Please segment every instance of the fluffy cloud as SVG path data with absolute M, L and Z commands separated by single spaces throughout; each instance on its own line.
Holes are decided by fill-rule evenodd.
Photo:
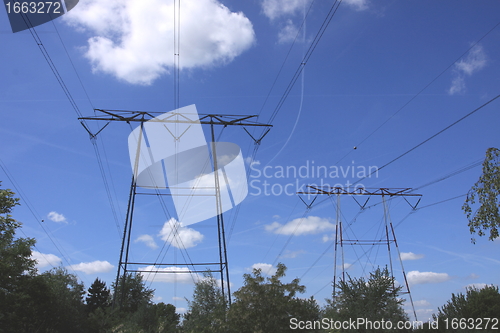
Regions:
M 462 93 L 466 90 L 465 79 L 466 76 L 470 76 L 485 67 L 487 63 L 487 58 L 483 48 L 481 45 L 476 45 L 468 54 L 467 56 L 456 63 L 454 67 L 451 87 L 448 89 L 448 93 L 451 95 L 458 93 Z
M 401 255 L 401 260 L 405 261 L 406 260 L 417 260 L 422 258 L 425 256 L 422 254 L 415 254 L 411 252 L 402 252 Z
M 201 242 L 204 237 L 201 233 L 194 229 L 182 226 L 183 225 L 173 218 L 165 223 L 159 234 L 162 240 L 168 242 L 173 246 L 177 248 L 190 248 L 195 246 Z
M 134 241 L 135 243 L 140 242 L 144 243 L 147 246 L 152 249 L 157 249 L 158 247 L 158 246 L 154 240 L 155 239 L 151 236 L 146 234 L 140 236 Z
M 292 42 L 297 37 L 298 29 L 293 23 L 292 20 L 287 20 L 287 22 L 285 26 L 281 30 L 278 34 L 278 41 L 279 43 L 283 43 Z
M 139 268 L 145 280 L 150 281 L 162 282 L 169 283 L 175 283 L 192 284 L 197 281 L 202 277 L 197 273 L 193 273 L 186 267 L 158 267 L 151 265 L 150 266 Z
M 407 275 L 408 282 L 411 284 L 420 284 L 435 283 L 439 283 L 444 282 L 450 280 L 451 277 L 446 273 L 424 272 L 414 271 L 410 271 Z
M 107 261 L 93 261 L 95 262 L 82 263 L 69 266 L 68 269 L 84 272 L 86 274 L 90 274 L 103 273 L 108 272 L 112 270 L 114 266 L 112 265 Z
M 272 20 L 284 16 L 293 15 L 303 9 L 306 4 L 308 0 L 263 0 L 261 4 L 262 10 L 265 16 Z
M 358 11 L 362 11 L 368 9 L 369 0 L 344 0 L 343 2 L 354 9 Z
M 57 266 L 63 261 L 59 257 L 53 254 L 43 254 L 37 251 L 32 251 L 31 258 L 37 261 L 36 268 L 40 269 L 49 266 Z
M 65 216 L 54 211 L 52 211 L 46 216 L 52 221 L 58 223 L 68 223 Z
M 314 234 L 335 230 L 335 224 L 330 223 L 328 219 L 314 216 L 310 216 L 305 218 L 298 218 L 291 221 L 283 225 L 277 222 L 274 222 L 270 224 L 265 226 L 265 230 L 278 234 L 289 235 L 293 234 L 297 235 Z
M 335 240 L 335 233 L 330 235 L 327 234 L 323 235 L 322 240 L 324 243 Z
M 417 309 L 416 312 L 417 313 L 419 318 L 430 318 L 430 317 L 434 312 L 434 310 L 432 309 Z
M 420 301 L 416 301 L 412 304 L 414 304 L 414 306 L 421 307 L 428 307 L 432 305 L 427 301 L 425 300 L 418 300 Z
M 488 285 L 484 283 L 471 283 L 473 284 L 467 284 L 469 285 L 465 286 L 465 289 L 475 288 L 476 289 L 482 289 L 486 287 Z
M 251 266 L 250 270 L 257 269 L 261 269 L 261 272 L 264 274 L 271 276 L 275 274 L 277 270 L 277 269 L 270 264 L 262 263 L 256 263 Z
M 64 17 L 65 22 L 81 31 L 87 31 L 94 35 L 88 41 L 84 57 L 90 60 L 94 71 L 107 73 L 132 84 L 149 85 L 161 75 L 169 72 L 174 63 L 173 37 L 174 33 L 174 3 L 162 0 L 137 1 L 133 0 L 83 0 Z M 250 47 L 255 42 L 255 35 L 251 21 L 241 12 L 233 12 L 216 0 L 186 0 L 181 2 L 180 35 L 180 68 L 208 67 L 228 63 Z
M 295 251 L 291 251 L 287 250 L 281 257 L 282 258 L 295 258 L 300 255 L 306 252 L 302 250 Z

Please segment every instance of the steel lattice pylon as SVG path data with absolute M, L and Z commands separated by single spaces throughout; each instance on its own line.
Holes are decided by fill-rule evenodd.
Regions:
M 201 273 L 210 271 L 220 273 L 222 292 L 223 296 L 231 303 L 231 297 L 226 240 L 218 172 L 214 172 L 215 186 L 216 210 L 219 256 L 219 262 L 188 263 L 184 264 L 174 263 L 129 262 L 129 257 L 135 202 L 136 195 L 147 195 L 152 193 L 137 192 L 137 179 L 133 175 L 131 183 L 124 228 L 116 278 L 116 286 L 120 278 L 125 279 L 127 272 L 144 272 L 128 266 L 145 265 L 165 266 L 170 265 L 193 266 L 216 266 L 218 269 L 201 270 L 197 269 L 189 270 L 189 273 Z M 214 125 L 225 126 L 241 126 L 251 137 L 257 146 L 269 131 L 272 125 L 255 122 L 257 115 L 231 115 L 209 114 L 200 114 L 195 124 L 210 125 L 213 170 L 218 170 L 217 160 L 217 152 Z M 113 121 L 119 121 L 128 123 L 139 122 L 142 132 L 143 123 L 156 119 L 155 117 L 164 112 L 156 112 L 121 110 L 112 110 L 94 109 L 98 114 L 92 116 L 78 118 L 82 120 L 96 120 L 106 121 L 105 125 L 95 134 L 81 122 L 93 140 L 97 135 Z M 194 122 L 184 117 L 179 117 L 160 120 L 165 123 L 185 124 L 189 125 Z M 265 127 L 264 133 L 259 137 L 255 139 L 245 127 Z M 171 271 L 158 271 L 154 273 L 167 273 L 174 274 L 183 272 Z M 155 193 L 155 195 L 173 195 L 168 193 Z M 112 302 L 116 303 L 116 293 Z M 136 157 L 140 156 L 138 151 Z M 140 141 L 138 146 L 139 151 Z
M 404 294 L 408 294 L 415 319 L 418 320 L 415 309 L 407 278 L 402 261 L 399 248 L 387 205 L 387 197 L 403 197 L 414 211 L 421 200 L 422 195 L 411 193 L 412 188 L 381 188 L 375 189 L 359 188 L 352 190 L 346 189 L 342 187 L 335 187 L 325 186 L 321 187 L 309 185 L 309 190 L 296 193 L 299 194 L 316 195 L 314 199 L 307 207 L 310 209 L 318 195 L 336 196 L 336 217 L 335 230 L 334 253 L 333 294 L 333 301 L 337 296 L 337 278 L 344 282 L 346 277 L 344 255 L 344 246 L 350 246 L 359 245 L 363 246 L 372 245 L 383 245 L 387 246 L 390 273 L 393 283 L 393 289 L 395 289 L 392 257 L 391 252 L 391 245 L 395 246 L 401 267 L 404 280 L 404 289 L 399 293 Z M 366 208 L 367 203 L 372 196 L 381 196 L 384 210 L 384 216 L 383 220 L 385 231 L 385 237 L 378 239 L 345 239 L 343 224 L 341 217 L 340 198 L 344 194 L 352 197 L 362 210 Z M 337 276 L 337 265 L 339 255 L 341 258 L 341 270 L 340 277 Z M 413 204 L 408 201 L 406 197 L 418 197 L 417 202 Z M 357 196 L 366 196 L 367 198 L 363 203 L 356 199 Z M 304 203 L 306 202 L 299 197 Z

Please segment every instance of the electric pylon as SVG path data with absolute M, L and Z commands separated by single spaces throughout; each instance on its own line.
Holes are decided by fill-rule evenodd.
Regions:
M 139 124 L 139 132 L 135 164 L 130 189 L 117 272 L 115 285 L 118 285 L 120 277 L 124 280 L 128 272 L 144 272 L 137 268 L 143 265 L 164 266 L 175 265 L 190 266 L 194 268 L 187 271 L 172 271 L 158 270 L 154 273 L 169 273 L 173 274 L 215 272 L 220 273 L 220 278 L 223 296 L 231 305 L 231 297 L 226 240 L 223 212 L 228 209 L 223 207 L 220 184 L 218 158 L 217 153 L 218 145 L 215 139 L 215 125 L 226 127 L 231 126 L 241 126 L 250 136 L 258 146 L 273 125 L 255 122 L 257 115 L 232 115 L 210 114 L 198 114 L 195 120 L 183 114 L 174 112 L 172 116 L 158 120 L 157 116 L 163 112 L 155 112 L 95 109 L 97 115 L 78 118 L 82 120 L 95 120 L 106 121 L 106 123 L 95 135 L 81 122 L 93 140 L 110 123 L 115 121 Z M 210 125 L 211 141 L 211 167 L 214 172 L 215 208 L 217 223 L 219 262 L 188 263 L 182 264 L 177 263 L 149 262 L 131 262 L 129 259 L 135 201 L 137 195 L 147 195 L 152 193 L 139 192 L 137 179 L 141 142 L 144 124 L 150 121 L 159 122 L 163 124 L 183 124 L 188 128 L 193 125 Z M 260 137 L 256 138 L 249 133 L 246 127 L 265 127 Z M 174 197 L 176 193 L 160 192 L 157 189 L 155 195 L 164 195 Z M 198 269 L 199 266 L 216 267 L 215 269 Z M 174 136 L 174 140 L 179 140 L 183 133 L 178 137 Z M 113 299 L 116 301 L 116 294 Z
M 310 185 L 309 190 L 301 192 L 297 192 L 297 194 L 315 195 L 313 202 L 306 206 L 310 209 L 318 195 L 336 196 L 336 214 L 334 250 L 333 283 L 333 301 L 335 302 L 337 296 L 337 270 L 338 258 L 340 255 L 341 265 L 340 281 L 345 282 L 346 274 L 346 267 L 344 253 L 344 247 L 357 245 L 364 246 L 386 246 L 388 255 L 389 272 L 393 282 L 393 290 L 396 288 L 395 283 L 391 250 L 392 245 L 395 247 L 401 268 L 404 281 L 404 285 L 399 294 L 408 294 L 415 319 L 418 320 L 412 298 L 395 233 L 387 203 L 388 198 L 399 197 L 403 197 L 413 210 L 415 210 L 420 201 L 422 195 L 411 193 L 412 188 L 383 188 L 375 189 L 359 188 L 351 190 L 340 187 L 321 186 L 321 187 Z M 341 204 L 340 199 L 344 195 L 352 197 L 361 210 L 367 209 L 367 203 L 372 196 L 381 196 L 384 211 L 383 226 L 384 229 L 383 236 L 378 239 L 356 239 L 344 238 L 345 224 L 342 220 Z M 414 197 L 418 198 L 416 202 L 412 204 L 406 197 Z M 367 197 L 364 202 L 355 198 L 363 196 Z M 306 202 L 301 198 L 304 203 Z

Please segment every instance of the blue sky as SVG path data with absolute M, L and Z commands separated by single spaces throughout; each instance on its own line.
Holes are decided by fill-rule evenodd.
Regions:
M 279 175 L 279 169 L 320 166 L 355 171 L 382 166 L 499 94 L 500 88 L 500 27 L 496 27 L 500 5 L 497 1 L 392 1 L 344 0 L 337 11 L 272 124 L 274 129 L 264 138 L 251 168 L 249 193 L 234 220 L 235 209 L 226 213 L 230 275 L 233 291 L 242 286 L 242 275 L 256 265 L 270 271 L 280 261 L 288 266 L 287 280 L 300 276 L 307 289 L 305 297 L 313 295 L 322 304 L 331 295 L 334 255 L 331 247 L 336 216 L 335 203 L 322 196 L 309 212 L 298 196 L 277 193 L 282 189 L 322 182 L 332 185 L 358 181 L 368 188 L 416 188 L 439 179 L 447 178 L 415 191 L 424 196 L 415 212 L 399 197 L 387 203 L 398 241 L 419 319 L 425 320 L 454 293 L 464 292 L 467 285 L 500 284 L 500 242 L 480 238 L 472 245 L 465 215 L 460 211 L 465 197 L 431 205 L 466 193 L 481 174 L 479 163 L 488 147 L 499 147 L 497 100 L 365 180 L 357 176 Z M 13 213 L 23 223 L 23 234 L 35 238 L 40 271 L 62 264 L 89 286 L 97 276 L 110 284 L 115 277 L 131 175 L 127 139 L 132 127 L 124 123 L 112 123 L 99 134 L 97 141 L 111 191 L 111 205 L 104 186 L 93 145 L 29 31 L 12 34 L 6 14 L 0 14 L 2 50 L 0 102 L 2 109 L 0 127 L 2 164 L 26 200 Z M 311 2 L 307 0 L 195 1 L 181 1 L 179 107 L 195 104 L 199 113 L 260 114 L 259 121 L 267 122 L 330 9 L 332 1 L 315 1 L 306 19 L 305 30 L 297 31 Z M 83 115 L 93 115 L 93 108 L 159 111 L 174 110 L 173 2 L 153 0 L 147 2 L 82 0 L 69 14 L 35 29 Z M 137 201 L 131 255 L 133 260 L 155 260 L 163 246 L 174 209 L 167 199 L 168 214 L 157 203 L 142 197 Z M 216 220 L 211 219 L 182 228 L 183 241 L 192 262 L 217 260 Z M 353 199 L 341 197 L 341 219 L 352 226 L 346 231 L 358 238 L 376 237 L 385 212 L 379 204 L 359 214 Z M 171 274 L 163 274 L 150 283 L 160 301 L 174 304 L 183 312 L 192 293 L 193 280 L 188 273 L 174 281 Z M 387 261 L 383 247 L 345 247 L 347 273 L 359 277 Z M 254 145 L 242 128 L 227 128 L 220 139 L 238 144 L 248 164 Z M 164 259 L 184 263 L 186 252 L 171 246 Z M 270 90 L 296 35 L 297 39 L 272 90 Z M 14 188 L 14 184 L 2 173 L 2 188 Z M 401 283 L 400 264 L 394 261 L 395 278 Z M 264 181 L 275 191 L 265 196 Z M 89 123 L 93 132 L 105 123 Z M 380 198 L 372 197 L 369 204 L 380 202 Z M 453 172 L 477 165 L 450 177 Z

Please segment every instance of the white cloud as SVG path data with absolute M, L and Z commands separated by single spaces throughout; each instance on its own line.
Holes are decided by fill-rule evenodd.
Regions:
M 344 262 L 343 269 L 346 270 L 350 269 L 350 268 L 354 265 L 349 263 L 345 263 Z M 342 270 L 342 265 L 337 265 L 337 269 L 338 269 Z
M 480 276 L 474 273 L 471 273 L 468 277 L 467 275 L 467 279 L 476 279 L 480 277 Z
M 185 298 L 181 297 L 174 296 L 173 298 L 172 296 L 172 300 L 175 301 L 185 301 Z
M 465 78 L 466 76 L 470 76 L 485 67 L 487 63 L 487 59 L 486 55 L 482 46 L 478 44 L 469 52 L 467 56 L 456 63 L 454 67 L 452 82 L 451 86 L 448 90 L 448 93 L 451 95 L 458 93 L 462 93 L 466 91 Z
M 328 219 L 314 216 L 310 216 L 305 218 L 298 218 L 291 221 L 283 225 L 277 222 L 274 222 L 270 224 L 265 226 L 265 230 L 278 234 L 289 235 L 293 234 L 298 235 L 315 234 L 332 230 L 335 230 L 335 224 L 330 223 Z
M 49 266 L 57 266 L 63 261 L 59 257 L 53 254 L 43 254 L 37 251 L 32 251 L 31 258 L 37 261 L 36 268 L 40 269 Z
M 343 2 L 354 9 L 358 11 L 362 11 L 368 9 L 369 0 L 344 0 Z
M 173 246 L 177 248 L 189 248 L 193 247 L 197 245 L 202 241 L 204 237 L 201 233 L 196 230 L 191 228 L 185 227 L 175 219 L 171 218 L 170 220 L 165 223 L 160 232 L 158 236 L 164 241 L 168 242 Z
M 187 309 L 182 307 L 177 307 L 176 309 L 176 313 L 183 314 L 187 312 Z
M 328 234 L 323 235 L 322 240 L 324 243 L 335 240 L 335 233 L 330 235 L 326 235 Z
M 83 0 L 64 17 L 65 22 L 81 31 L 87 31 L 94 35 L 88 41 L 84 57 L 90 60 L 94 71 L 110 74 L 129 83 L 148 85 L 163 74 L 168 73 L 174 63 L 173 37 L 174 33 L 174 14 L 173 2 L 158 0 L 139 1 L 131 0 Z M 181 2 L 180 35 L 180 65 L 181 69 L 219 65 L 229 62 L 253 45 L 255 37 L 252 22 L 241 12 L 232 12 L 217 0 L 185 0 Z
M 149 266 L 140 268 L 137 270 L 141 271 L 143 276 L 145 280 L 150 281 L 169 283 L 173 283 L 194 284 L 193 280 L 197 281 L 202 278 L 199 274 L 191 272 L 189 268 L 185 267 L 177 267 L 173 266 L 169 267 L 158 267 L 151 265 Z
M 414 306 L 421 307 L 428 307 L 432 305 L 427 301 L 425 300 L 418 300 L 420 301 L 416 301 L 412 304 L 414 304 Z
M 411 252 L 402 252 L 401 255 L 401 260 L 405 261 L 406 260 L 417 260 L 422 258 L 425 256 L 422 254 L 415 254 Z
M 417 309 L 416 312 L 417 313 L 419 318 L 430 318 L 434 311 L 433 309 Z
M 464 92 L 466 88 L 465 84 L 465 80 L 464 77 L 459 74 L 455 74 L 457 75 L 452 79 L 452 83 L 448 91 L 449 94 L 452 95 L 458 93 Z
M 305 253 L 305 251 L 301 250 L 295 251 L 291 251 L 287 250 L 281 257 L 282 258 L 295 258 L 299 255 Z
M 264 15 L 268 17 L 269 19 L 273 20 L 279 17 L 288 15 L 292 15 L 304 8 L 305 5 L 308 0 L 263 0 L 261 4 Z
M 261 269 L 262 274 L 265 274 L 271 276 L 275 274 L 277 270 L 272 264 L 260 263 L 255 263 L 257 264 L 253 264 L 250 268 L 250 270 L 257 269 Z
M 142 242 L 147 246 L 152 249 L 157 249 L 158 247 L 158 246 L 154 240 L 154 239 L 152 236 L 145 234 L 140 236 L 135 240 L 135 243 L 140 242 Z
M 465 285 L 465 289 L 470 288 L 482 289 L 486 287 L 488 285 L 485 283 L 474 283 L 470 284 L 469 283 L 466 287 Z
M 108 272 L 112 270 L 114 266 L 107 261 L 92 261 L 94 262 L 82 263 L 68 266 L 68 269 L 84 272 L 84 273 L 89 274 L 103 273 Z
M 455 68 L 465 74 L 470 75 L 485 67 L 487 61 L 485 53 L 481 45 L 476 45 L 468 54 L 466 57 L 455 64 Z
M 414 271 L 410 271 L 407 275 L 408 282 L 411 284 L 420 284 L 435 283 L 439 283 L 447 281 L 451 279 L 451 277 L 446 273 L 424 272 Z
M 54 211 L 48 213 L 47 217 L 52 221 L 58 223 L 68 223 L 66 219 L 63 214 L 60 214 Z
M 281 43 L 285 43 L 294 41 L 297 36 L 298 30 L 298 28 L 293 24 L 292 20 L 287 20 L 287 22 L 285 26 L 281 30 L 278 34 L 278 42 Z

